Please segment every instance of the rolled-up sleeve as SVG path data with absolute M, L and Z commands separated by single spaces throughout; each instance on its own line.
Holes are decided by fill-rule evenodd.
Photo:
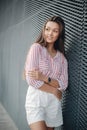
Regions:
M 61 73 L 61 74 L 59 78 L 57 79 L 60 87 L 59 90 L 63 91 L 66 90 L 67 86 L 68 88 L 68 64 L 66 59 L 64 57 L 62 64 L 61 68 L 62 66 Z
M 28 72 L 36 69 L 39 69 L 39 58 L 41 49 L 41 45 L 37 44 L 39 43 L 34 43 L 31 47 L 28 53 L 25 64 L 25 72 L 26 80 L 28 84 L 29 85 L 30 85 L 36 88 L 40 88 L 44 83 L 43 81 L 35 80 L 29 77 L 29 76 Z

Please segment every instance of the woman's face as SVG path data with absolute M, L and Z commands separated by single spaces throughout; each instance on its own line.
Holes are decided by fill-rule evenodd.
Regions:
M 48 21 L 45 27 L 44 32 L 44 37 L 47 43 L 52 43 L 52 44 L 58 39 L 59 33 L 59 24 L 55 23 L 57 22 Z

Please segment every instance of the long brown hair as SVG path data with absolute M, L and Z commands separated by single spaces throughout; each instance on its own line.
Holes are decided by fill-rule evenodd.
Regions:
M 51 21 L 54 22 L 55 22 L 59 25 L 60 29 L 59 35 L 57 40 L 55 41 L 54 45 L 54 49 L 57 50 L 58 50 L 64 54 L 65 54 L 64 46 L 65 34 L 65 25 L 64 21 L 61 17 L 57 16 L 54 16 L 48 19 L 47 20 L 44 25 L 42 29 L 40 34 L 36 40 L 36 43 L 42 44 L 41 45 L 46 47 L 47 45 L 47 44 L 44 38 L 44 32 L 47 22 Z

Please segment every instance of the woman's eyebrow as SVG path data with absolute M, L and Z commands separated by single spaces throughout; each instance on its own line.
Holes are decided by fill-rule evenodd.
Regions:
M 51 29 L 55 29 L 59 30 L 59 28 L 53 28 Z M 46 26 L 46 28 L 50 28 L 52 27 Z

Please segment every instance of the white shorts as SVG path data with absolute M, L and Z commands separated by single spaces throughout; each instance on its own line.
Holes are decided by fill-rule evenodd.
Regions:
M 26 111 L 27 119 L 29 125 L 36 122 L 41 121 L 45 121 L 46 125 L 49 127 L 57 127 L 63 124 L 62 112 L 61 105 L 61 101 L 59 100 L 52 94 L 44 92 L 31 86 L 30 85 L 27 91 L 25 106 Z

